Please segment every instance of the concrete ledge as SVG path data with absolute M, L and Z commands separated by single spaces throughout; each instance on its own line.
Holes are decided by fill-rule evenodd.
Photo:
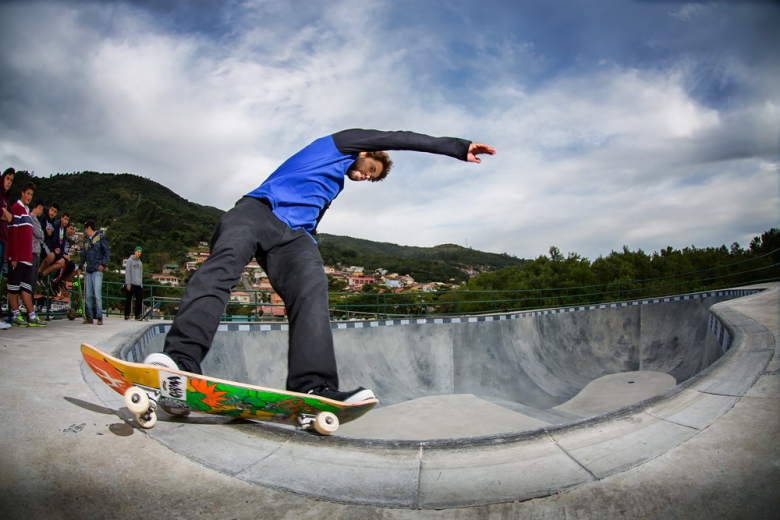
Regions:
M 419 478 L 420 497 L 416 507 L 428 509 L 469 506 L 511 501 L 525 500 L 550 494 L 594 480 L 593 475 L 562 450 L 543 432 L 529 438 L 491 445 L 474 446 L 464 445 L 450 448 L 438 447 L 422 450 L 422 468 Z

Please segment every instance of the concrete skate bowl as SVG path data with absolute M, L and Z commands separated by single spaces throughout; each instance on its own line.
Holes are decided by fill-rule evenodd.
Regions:
M 245 481 L 331 501 L 399 508 L 439 509 L 523 500 L 548 495 L 629 469 L 655 457 L 691 438 L 731 408 L 755 381 L 774 354 L 774 340 L 741 313 L 729 310 L 728 299 L 761 297 L 779 289 L 772 285 L 767 291 L 756 288 L 720 291 L 653 300 L 462 318 L 435 318 L 333 323 L 342 389 L 362 385 L 374 389 L 382 403 L 362 419 L 342 426 L 333 437 L 320 437 L 281 426 L 196 414 L 186 418 L 162 416 L 148 435 L 190 459 Z M 221 324 L 203 371 L 220 378 L 285 387 L 287 325 Z M 168 324 L 152 325 L 133 336 L 112 338 L 98 346 L 133 362 L 162 347 Z M 82 367 L 83 376 L 105 404 L 130 421 L 121 399 Z M 761 335 L 757 345 L 750 334 Z

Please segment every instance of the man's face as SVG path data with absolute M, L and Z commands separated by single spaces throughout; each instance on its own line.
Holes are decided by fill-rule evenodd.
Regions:
M 361 152 L 349 171 L 346 173 L 351 180 L 359 182 L 359 181 L 372 180 L 377 178 L 382 174 L 383 166 L 381 162 L 373 158 L 366 157 L 365 152 Z
M 69 222 L 69 217 L 65 215 L 64 214 L 61 218 L 61 227 L 67 227 L 67 226 Z
M 4 188 L 7 193 L 10 189 L 14 179 L 14 175 L 10 174 L 6 176 L 5 176 L 3 180 L 4 184 Z
M 56 216 L 58 211 L 57 208 L 53 207 L 50 207 L 48 211 L 48 214 L 49 218 L 53 220 Z
M 135 250 L 134 255 L 135 258 L 138 259 L 140 258 L 142 251 L 140 250 Z
M 75 226 L 71 225 L 69 225 L 66 229 L 66 237 L 70 237 L 75 231 Z
M 34 191 L 32 190 L 26 190 L 21 193 L 20 198 L 20 199 L 25 206 L 29 206 L 30 203 L 32 199 Z

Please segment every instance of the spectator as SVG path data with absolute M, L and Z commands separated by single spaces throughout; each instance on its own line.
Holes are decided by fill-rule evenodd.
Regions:
M 32 277 L 30 282 L 34 295 L 38 280 L 38 270 L 42 253 L 42 249 L 44 240 L 44 234 L 39 218 L 43 215 L 44 205 L 44 200 L 39 198 L 34 201 L 29 212 L 36 218 L 32 218 L 32 230 L 33 234 L 32 251 L 33 268 L 31 272 Z
M 79 268 L 84 273 L 85 291 L 84 295 L 85 301 L 85 315 L 84 324 L 93 324 L 93 315 L 99 325 L 103 325 L 102 302 L 102 282 L 103 274 L 110 257 L 110 249 L 102 232 L 96 230 L 95 220 L 88 220 L 85 224 L 85 236 Z M 95 306 L 93 314 L 93 296 L 95 300 Z
M 52 290 L 54 293 L 58 293 L 62 291 L 65 283 L 72 278 L 79 272 L 75 264 L 71 259 L 70 254 L 70 239 L 75 232 L 75 225 L 71 221 L 66 228 L 65 235 L 62 242 L 62 259 L 65 263 L 51 283 Z
M 44 277 L 57 270 L 61 270 L 65 266 L 66 262 L 64 255 L 67 247 L 65 237 L 66 230 L 69 223 L 70 217 L 69 212 L 64 212 L 59 221 L 54 222 L 53 227 L 53 231 L 48 240 L 48 245 L 50 252 L 54 254 L 47 268 L 41 272 Z M 56 287 L 52 286 L 52 291 L 56 291 Z
M 12 216 L 9 210 L 10 205 L 8 197 L 8 193 L 14 180 L 15 168 L 7 168 L 2 175 L 2 182 L 0 182 L 0 282 L 2 278 L 5 262 L 7 238 L 7 226 L 12 220 Z M 6 322 L 4 315 L 0 321 L 0 330 L 8 329 L 12 326 Z
M 42 246 L 45 254 L 42 253 L 39 270 L 41 275 L 54 260 L 55 256 L 54 250 L 54 243 L 53 234 L 55 218 L 60 208 L 58 203 L 52 203 L 49 207 L 44 209 L 43 214 L 39 217 L 39 221 L 44 232 L 44 242 Z
M 35 188 L 33 183 L 27 181 L 22 188 L 19 201 L 11 207 L 12 221 L 8 229 L 8 239 L 6 257 L 9 262 L 10 268 L 8 279 L 8 296 L 9 306 L 12 312 L 12 325 L 22 327 L 46 327 L 36 315 L 33 305 L 32 296 L 32 286 L 29 281 L 34 278 L 32 257 L 33 237 L 33 218 L 28 209 Z M 19 301 L 20 296 L 27 312 L 27 320 L 22 319 Z
M 128 258 L 125 269 L 126 296 L 125 309 L 125 320 L 129 320 L 133 297 L 135 297 L 134 315 L 136 320 L 141 320 L 143 291 L 142 289 L 143 269 L 142 263 L 140 259 L 142 252 L 141 246 L 137 246 L 133 254 Z

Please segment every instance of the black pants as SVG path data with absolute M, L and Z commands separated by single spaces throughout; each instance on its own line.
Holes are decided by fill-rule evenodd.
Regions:
M 131 314 L 131 309 L 133 298 L 135 296 L 135 304 L 133 308 L 135 318 L 140 318 L 142 313 L 142 308 L 143 290 L 141 285 L 130 285 L 130 290 L 127 290 L 127 286 L 125 286 L 126 291 L 125 310 L 125 317 L 129 317 Z
M 328 305 L 327 282 L 320 253 L 312 238 L 302 230 L 294 231 L 274 215 L 266 204 L 256 198 L 244 197 L 229 211 L 222 216 L 212 236 L 210 256 L 193 275 L 187 285 L 179 310 L 165 341 L 164 351 L 187 371 L 202 373 L 200 363 L 207 354 L 221 317 L 225 310 L 232 289 L 239 281 L 243 269 L 254 257 L 267 274 L 270 282 L 285 303 L 289 321 L 289 342 L 287 390 L 306 392 L 325 383 L 333 389 L 338 389 L 338 379 Z

